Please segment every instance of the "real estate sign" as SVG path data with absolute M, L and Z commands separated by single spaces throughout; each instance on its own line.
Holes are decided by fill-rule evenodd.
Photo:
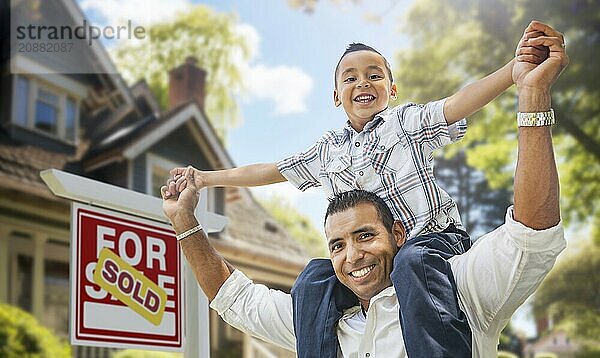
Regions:
M 166 224 L 83 204 L 73 203 L 71 226 L 72 237 L 71 246 L 71 343 L 81 345 L 168 350 L 183 351 L 183 289 L 180 251 L 172 228 Z

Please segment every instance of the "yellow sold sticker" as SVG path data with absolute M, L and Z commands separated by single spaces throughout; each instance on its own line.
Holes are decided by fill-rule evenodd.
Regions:
M 94 274 L 94 279 L 95 283 L 152 323 L 158 326 L 162 320 L 165 309 L 167 297 L 166 291 L 159 286 L 113 252 L 107 248 L 103 248 L 100 253 Z

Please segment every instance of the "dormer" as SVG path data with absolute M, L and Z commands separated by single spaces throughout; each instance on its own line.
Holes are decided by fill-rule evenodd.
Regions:
M 79 83 L 62 76 L 41 76 L 20 74 L 13 77 L 13 92 L 11 120 L 12 125 L 23 130 L 55 140 L 68 145 L 76 146 L 78 142 L 78 134 L 81 102 L 86 96 L 86 87 Z

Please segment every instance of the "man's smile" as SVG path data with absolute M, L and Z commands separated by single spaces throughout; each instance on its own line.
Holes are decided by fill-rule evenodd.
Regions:
M 374 264 L 369 266 L 368 266 L 361 269 L 350 272 L 349 275 L 355 278 L 361 278 L 367 275 L 375 266 Z

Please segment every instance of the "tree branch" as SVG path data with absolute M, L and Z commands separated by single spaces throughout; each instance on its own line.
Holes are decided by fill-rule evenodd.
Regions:
M 559 109 L 556 110 L 557 121 L 557 125 L 571 135 L 576 141 L 580 143 L 585 150 L 593 155 L 600 164 L 600 143 L 592 137 L 586 133 L 565 113 Z

